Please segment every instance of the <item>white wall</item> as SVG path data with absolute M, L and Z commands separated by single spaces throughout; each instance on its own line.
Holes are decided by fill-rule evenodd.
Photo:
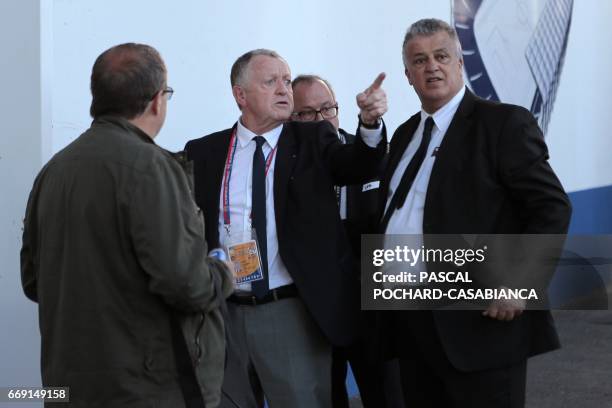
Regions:
M 361 0 L 291 2 L 268 0 L 233 0 L 224 2 L 144 0 L 126 2 L 122 0 L 92 1 L 56 0 L 54 28 L 55 76 L 54 84 L 53 139 L 54 150 L 61 148 L 89 126 L 89 77 L 94 60 L 103 50 L 118 43 L 130 41 L 144 42 L 154 46 L 162 53 L 169 69 L 169 83 L 176 91 L 170 105 L 167 123 L 156 142 L 171 149 L 181 149 L 187 140 L 231 126 L 238 117 L 229 82 L 230 68 L 235 59 L 248 50 L 262 47 L 277 50 L 288 62 L 294 76 L 300 73 L 320 73 L 334 85 L 340 105 L 341 124 L 349 130 L 354 130 L 357 117 L 355 95 L 369 85 L 381 70 L 389 73 L 385 85 L 392 110 L 386 119 L 391 130 L 419 106 L 404 77 L 401 59 L 401 42 L 408 23 L 428 15 L 450 20 L 450 0 L 422 2 L 382 1 L 387 7 L 374 7 L 372 2 Z
M 407 26 L 418 18 L 429 16 L 450 20 L 451 0 L 415 2 L 380 0 L 377 7 L 365 0 L 290 2 L 274 0 L 251 1 L 235 0 L 222 3 L 187 0 L 172 3 L 166 0 L 134 1 L 54 0 L 54 45 L 54 68 L 53 151 L 63 147 L 89 125 L 88 109 L 90 98 L 88 87 L 91 66 L 97 55 L 112 45 L 128 41 L 146 42 L 159 49 L 168 64 L 170 85 L 176 89 L 165 127 L 156 141 L 163 146 L 175 150 L 181 149 L 187 140 L 231 126 L 239 114 L 232 99 L 228 76 L 231 65 L 238 56 L 250 49 L 261 47 L 276 49 L 288 61 L 294 75 L 301 73 L 318 73 L 329 79 L 335 89 L 340 106 L 341 125 L 349 130 L 354 129 L 357 111 L 354 98 L 381 70 L 389 74 L 384 84 L 389 98 L 389 111 L 385 118 L 391 132 L 420 106 L 416 96 L 405 80 L 401 58 L 401 42 Z M 551 154 L 551 162 L 568 192 L 612 184 L 612 173 L 609 169 L 608 152 L 612 151 L 612 138 L 608 137 L 606 118 L 611 107 L 609 96 L 612 92 L 612 54 L 602 48 L 612 18 L 612 3 L 608 0 L 575 1 L 565 64 L 547 137 Z
M 39 337 L 36 305 L 25 298 L 21 289 L 19 267 L 19 252 L 21 240 L 21 230 L 27 197 L 34 178 L 43 163 L 42 156 L 49 156 L 51 136 L 51 115 L 49 81 L 50 65 L 49 54 L 40 49 L 50 49 L 50 2 L 34 0 L 2 0 L 0 4 L 0 48 L 2 52 L 0 75 L 2 79 L 0 105 L 0 229 L 0 315 L 0 386 L 35 386 L 40 384 L 39 363 Z M 38 405 L 22 403 L 23 408 Z

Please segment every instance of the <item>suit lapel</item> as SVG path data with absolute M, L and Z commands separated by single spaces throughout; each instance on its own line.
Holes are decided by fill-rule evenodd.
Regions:
M 208 211 L 211 215 L 208 222 L 214 222 L 216 234 L 215 235 L 215 242 L 219 243 L 219 237 L 217 225 L 217 221 L 220 213 L 219 204 L 225 166 L 231 135 L 237 126 L 235 124 L 232 129 L 228 130 L 224 137 L 220 138 L 218 143 L 213 145 L 210 153 L 207 158 L 208 163 L 205 165 L 209 168 L 206 179 L 207 187 L 206 191 L 210 192 L 205 196 L 208 203 Z
M 351 144 L 355 142 L 355 135 L 350 134 L 345 131 L 346 130 L 340 129 L 338 131 L 343 137 L 346 144 Z
M 285 123 L 279 138 L 275 164 L 274 177 L 274 200 L 276 220 L 276 226 L 283 225 L 286 208 L 289 181 L 297 158 L 297 152 L 296 137 L 289 123 Z
M 359 199 L 359 195 L 362 189 L 362 184 L 355 185 L 349 185 L 345 186 L 346 196 L 346 220 L 355 219 L 358 215 L 355 205 Z M 345 144 L 354 144 L 356 136 L 351 134 L 342 129 L 337 130 L 343 136 Z
M 410 118 L 404 125 L 400 127 L 394 136 L 394 138 L 398 138 L 395 146 L 392 144 L 388 165 L 385 174 L 385 179 L 390 180 L 400 160 L 413 137 L 416 130 L 420 122 L 420 113 L 417 113 Z
M 460 170 L 464 158 L 466 138 L 471 128 L 472 123 L 471 114 L 473 112 L 474 104 L 476 98 L 467 88 L 465 94 L 455 114 L 438 150 L 429 181 L 428 186 L 425 205 L 425 212 L 429 208 L 437 194 L 439 188 L 446 174 Z

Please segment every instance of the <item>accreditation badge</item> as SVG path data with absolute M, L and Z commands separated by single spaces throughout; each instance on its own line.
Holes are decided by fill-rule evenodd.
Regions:
M 249 231 L 239 232 L 230 234 L 225 245 L 229 258 L 234 267 L 234 275 L 236 284 L 239 284 L 262 280 L 263 276 L 261 265 L 262 265 L 258 244 L 254 231 Z

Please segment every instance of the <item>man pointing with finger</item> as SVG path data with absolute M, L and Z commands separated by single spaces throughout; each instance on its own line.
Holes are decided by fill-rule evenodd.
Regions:
M 224 247 L 237 265 L 235 293 L 228 299 L 229 327 L 232 338 L 223 388 L 225 396 L 221 407 L 261 407 L 265 398 L 271 407 L 331 407 L 331 345 L 348 345 L 353 339 L 359 300 L 355 296 L 351 251 L 338 211 L 334 186 L 364 182 L 376 173 L 385 148 L 385 131 L 380 118 L 387 110 L 385 92 L 381 89 L 384 73 L 359 97 L 360 119 L 356 142 L 351 145 L 341 144 L 332 125 L 325 121 L 308 123 L 288 122 L 293 111 L 293 97 L 290 71 L 286 62 L 275 51 L 260 49 L 248 52 L 237 59 L 231 70 L 232 92 L 242 114 L 233 127 L 190 142 L 186 146 L 188 156 L 194 161 L 196 200 L 203 210 L 208 224 L 206 238 L 211 248 Z

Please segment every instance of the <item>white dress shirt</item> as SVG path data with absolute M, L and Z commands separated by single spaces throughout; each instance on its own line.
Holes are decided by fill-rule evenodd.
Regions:
M 431 138 L 425 158 L 410 189 L 403 206 L 393 212 L 385 230 L 385 234 L 423 234 L 423 218 L 425 202 L 429 181 L 436 157 L 434 153 L 441 144 L 465 92 L 464 86 L 448 103 L 431 115 L 421 110 L 421 120 L 409 144 L 404 152 L 390 181 L 385 211 L 387 210 L 391 200 L 409 163 L 416 152 L 422 140 L 424 124 L 428 116 L 432 117 L 434 121 Z
M 245 127 L 238 121 L 236 133 L 237 142 L 229 186 L 229 195 L 230 233 L 251 231 L 252 189 L 252 173 L 253 157 L 256 147 L 256 143 L 253 139 L 256 135 Z M 274 179 L 274 170 L 276 158 L 276 153 L 271 162 L 266 178 L 266 223 L 269 287 L 271 289 L 290 284 L 293 282 L 279 254 L 273 193 Z M 267 140 L 262 147 L 266 160 L 277 145 L 283 126 L 279 126 L 261 135 Z M 219 204 L 220 211 L 219 220 L 219 235 L 221 244 L 226 245 L 229 238 L 224 224 L 223 211 L 223 188 L 221 188 Z M 237 291 L 251 291 L 251 283 L 237 284 Z

